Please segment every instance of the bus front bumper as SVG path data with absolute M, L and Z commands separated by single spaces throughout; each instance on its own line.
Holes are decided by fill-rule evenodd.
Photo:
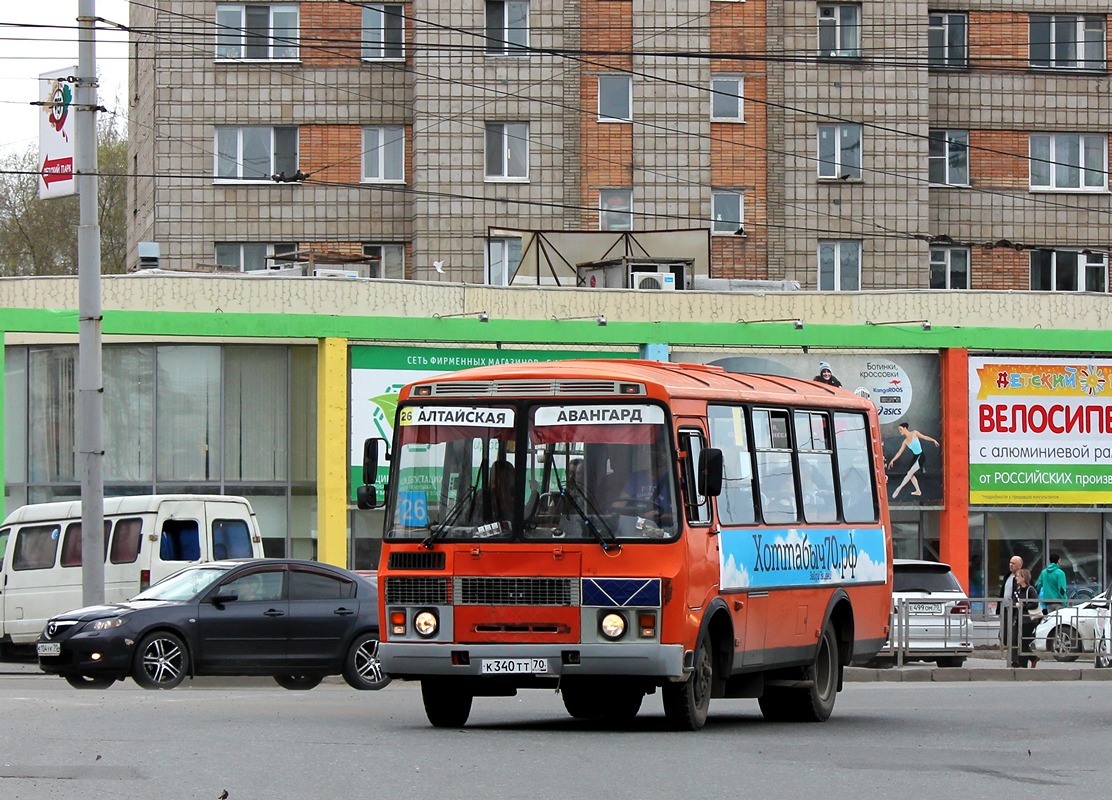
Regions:
M 527 644 L 444 644 L 401 642 L 381 642 L 378 654 L 384 670 L 393 677 L 416 678 L 427 676 L 446 676 L 556 678 L 564 676 L 600 675 L 642 676 L 670 680 L 683 680 L 683 646 L 652 643 Z

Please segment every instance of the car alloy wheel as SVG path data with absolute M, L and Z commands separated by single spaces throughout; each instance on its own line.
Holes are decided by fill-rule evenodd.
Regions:
M 388 685 L 392 679 L 384 672 L 378 655 L 379 643 L 377 634 L 367 633 L 357 636 L 350 646 L 345 661 L 343 676 L 346 682 L 353 688 L 360 690 L 379 690 Z

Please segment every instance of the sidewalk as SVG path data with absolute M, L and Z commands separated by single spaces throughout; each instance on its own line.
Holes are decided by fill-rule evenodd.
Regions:
M 845 682 L 967 682 L 990 681 L 1112 681 L 1112 669 L 1096 669 L 1092 654 L 1082 654 L 1075 662 L 1059 662 L 1051 658 L 1040 658 L 1037 667 L 1023 669 L 1006 666 L 1003 658 L 994 651 L 974 652 L 961 668 L 939 668 L 933 663 L 911 663 L 903 666 L 880 669 L 853 667 L 846 668 L 844 678 Z

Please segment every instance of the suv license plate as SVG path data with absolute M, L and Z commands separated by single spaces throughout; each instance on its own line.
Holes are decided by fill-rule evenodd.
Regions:
M 909 603 L 908 606 L 909 613 L 916 614 L 941 614 L 943 605 L 935 603 Z
M 60 643 L 54 642 L 56 643 L 37 643 L 37 655 L 42 656 L 56 656 L 60 655 Z
M 548 672 L 548 663 L 546 658 L 517 658 L 515 659 L 483 659 L 481 663 L 481 674 L 531 674 Z

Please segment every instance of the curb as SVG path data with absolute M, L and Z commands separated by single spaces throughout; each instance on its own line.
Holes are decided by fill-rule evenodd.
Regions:
M 1006 681 L 1019 682 L 1112 681 L 1112 670 L 1073 668 L 1039 669 L 1021 669 L 1005 667 L 968 668 L 925 668 L 921 667 L 881 669 L 846 667 L 844 671 L 844 682 L 938 682 L 942 683 Z

